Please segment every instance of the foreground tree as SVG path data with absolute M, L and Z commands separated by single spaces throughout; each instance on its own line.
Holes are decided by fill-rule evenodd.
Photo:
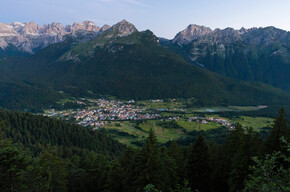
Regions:
M 288 140 L 290 136 L 290 128 L 287 121 L 285 112 L 283 108 L 282 107 L 279 111 L 279 116 L 274 120 L 274 124 L 272 129 L 271 130 L 270 135 L 267 139 L 265 143 L 265 152 L 270 153 L 274 152 L 275 151 L 282 151 L 282 152 L 286 149 L 281 146 L 283 146 L 283 142 L 282 144 L 279 139 L 283 136 L 286 140 Z
M 29 164 L 29 160 L 27 156 L 19 151 L 19 150 L 8 141 L 0 140 L 0 191 L 6 192 L 7 191 L 13 192 L 22 189 L 23 185 L 23 171 L 26 170 L 26 169 Z
M 253 162 L 252 161 L 252 157 L 255 156 L 259 155 L 260 148 L 261 144 L 261 142 L 257 133 L 251 128 L 248 128 L 244 133 L 241 140 L 240 141 L 240 145 L 236 152 L 232 155 L 231 164 L 231 170 L 229 174 L 229 178 L 228 182 L 230 191 L 239 191 L 243 189 L 245 180 L 250 171 L 249 168 L 249 164 L 250 166 Z M 240 127 L 236 129 L 243 129 L 240 125 Z
M 285 148 L 288 154 L 288 156 L 280 152 L 275 152 L 271 154 L 267 154 L 263 160 L 257 157 L 252 158 L 256 164 L 250 167 L 253 172 L 249 177 L 246 183 L 245 192 L 256 192 L 260 191 L 267 192 L 283 192 L 290 191 L 290 159 L 289 155 L 290 151 L 290 145 L 282 136 L 282 143 L 287 147 Z
M 146 141 L 144 145 L 138 155 L 137 160 L 136 172 L 135 173 L 137 177 L 136 180 L 136 187 L 137 187 L 136 191 L 142 191 L 145 186 L 149 184 L 153 184 L 156 188 L 162 191 L 169 191 L 170 187 L 175 185 L 175 181 L 177 181 L 176 176 L 176 166 L 174 160 L 167 154 L 167 150 L 164 148 L 159 148 L 157 144 L 157 140 L 155 135 L 152 129 L 150 129 L 149 136 Z
M 40 156 L 39 163 L 41 170 L 41 174 L 45 177 L 49 187 L 49 191 L 54 192 L 63 192 L 67 191 L 67 172 L 66 165 L 64 161 L 55 151 L 48 149 L 47 148 Z
M 186 168 L 186 164 L 185 157 L 183 149 L 178 146 L 176 142 L 177 141 L 172 141 L 169 146 L 168 151 L 168 155 L 172 158 L 174 159 L 175 163 L 177 166 L 178 167 L 177 172 L 177 176 L 179 180 L 179 184 L 183 184 L 182 182 L 183 180 L 181 179 L 185 178 Z
M 210 187 L 209 183 L 211 179 L 210 159 L 208 151 L 208 147 L 203 136 L 200 135 L 195 142 L 193 146 L 191 146 L 189 153 L 189 158 L 187 164 L 187 168 L 188 172 L 187 175 L 190 185 L 192 189 L 197 189 L 198 191 L 205 192 L 209 191 L 209 187 Z
M 118 160 L 115 160 L 112 165 L 108 174 L 107 186 L 107 190 L 114 192 L 115 191 L 125 191 L 125 187 L 124 182 L 126 176 L 123 168 Z

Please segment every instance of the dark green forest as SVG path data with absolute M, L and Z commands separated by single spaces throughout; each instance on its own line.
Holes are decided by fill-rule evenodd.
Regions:
M 145 143 L 139 148 L 135 149 L 127 147 L 109 138 L 102 133 L 89 131 L 85 128 L 75 125 L 41 116 L 36 116 L 29 113 L 21 113 L 5 111 L 0 111 L 0 191 L 6 192 L 43 192 L 63 192 L 67 191 L 74 192 L 83 191 L 87 192 L 104 191 L 111 192 L 132 191 L 155 191 L 184 192 L 197 191 L 204 192 L 211 191 L 215 192 L 238 191 L 289 191 L 290 187 L 289 168 L 290 158 L 289 160 L 290 147 L 289 143 L 290 129 L 284 109 L 280 109 L 267 138 L 263 139 L 251 128 L 245 130 L 241 125 L 237 124 L 235 129 L 228 134 L 220 144 L 207 140 L 201 134 L 191 144 L 180 146 L 174 140 L 167 146 L 159 145 L 153 130 L 151 129 Z

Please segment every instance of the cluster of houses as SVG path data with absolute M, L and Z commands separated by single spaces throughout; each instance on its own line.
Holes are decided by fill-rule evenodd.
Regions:
M 96 128 L 104 126 L 107 122 L 105 121 L 127 120 L 136 120 L 155 119 L 160 117 L 160 114 L 154 113 L 145 113 L 146 108 L 139 108 L 138 106 L 134 105 L 134 100 L 132 100 L 126 103 L 124 103 L 120 101 L 112 100 L 99 99 L 95 101 L 96 108 L 90 108 L 79 111 L 74 115 L 75 120 L 77 120 L 79 125 L 88 126 L 92 126 Z
M 235 125 L 235 124 L 230 122 L 227 120 L 223 118 L 217 117 L 202 117 L 194 116 L 196 117 L 191 117 L 186 120 L 191 121 L 195 121 L 199 123 L 206 124 L 208 124 L 210 122 L 214 122 L 222 125 L 230 129 L 230 130 L 234 129 Z
M 172 111 L 168 109 L 152 110 L 149 113 L 146 108 L 142 108 L 136 105 L 134 100 L 124 102 L 116 100 L 99 99 L 90 101 L 92 103 L 94 103 L 93 107 L 88 107 L 84 109 L 80 109 L 74 110 L 69 111 L 65 110 L 57 112 L 52 108 L 46 116 L 56 116 L 67 119 L 71 118 L 75 119 L 78 123 L 80 125 L 87 127 L 89 126 L 95 129 L 106 126 L 110 121 L 135 120 L 144 120 L 157 119 L 161 121 L 177 121 L 181 118 L 179 116 L 173 115 L 165 118 L 160 115 L 160 112 Z M 219 117 L 209 117 L 195 116 L 187 119 L 187 121 L 194 121 L 198 123 L 207 124 L 210 122 L 214 122 L 226 127 L 230 129 L 230 130 L 234 129 L 235 124 L 223 118 Z M 164 102 L 160 98 L 155 100 L 150 100 L 151 103 L 158 102 Z M 77 101 L 78 104 L 86 105 L 86 103 L 82 101 Z M 185 110 L 181 108 L 177 109 L 173 109 L 183 112 Z

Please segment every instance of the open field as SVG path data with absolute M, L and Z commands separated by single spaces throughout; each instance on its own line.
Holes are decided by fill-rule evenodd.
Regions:
M 148 120 L 138 123 L 131 121 L 119 121 L 111 122 L 103 128 L 103 131 L 109 132 L 110 136 L 116 139 L 122 143 L 126 144 L 130 146 L 135 146 L 134 142 L 139 141 L 143 141 L 148 135 L 150 128 L 154 129 L 159 143 L 163 144 L 171 140 L 175 140 L 181 137 L 188 137 L 187 133 L 194 131 L 206 131 L 211 129 L 215 129 L 221 127 L 221 125 L 217 123 L 211 122 L 207 124 L 198 123 L 191 121 L 187 121 L 184 119 L 180 119 L 176 121 L 166 121 L 152 120 Z M 122 132 L 129 133 L 127 134 L 122 134 Z M 117 132 L 112 131 L 117 129 Z
M 117 130 L 119 133 L 110 133 L 111 136 L 121 142 L 130 146 L 136 146 L 134 142 L 142 142 L 148 135 L 150 128 L 154 129 L 159 143 L 163 144 L 171 140 L 175 140 L 181 137 L 189 137 L 188 134 L 193 131 L 206 131 L 219 128 L 222 126 L 217 123 L 213 122 L 209 122 L 206 124 L 200 123 L 202 122 L 197 123 L 196 121 L 187 121 L 186 118 L 180 118 L 179 120 L 173 121 L 147 120 L 139 122 L 131 121 L 120 121 L 112 122 L 103 128 L 105 129 L 112 130 Z M 229 121 L 242 124 L 242 126 L 246 128 L 253 127 L 257 131 L 265 127 L 270 127 L 273 123 L 273 118 L 257 117 L 242 116 L 231 119 L 228 119 Z M 119 134 L 123 132 L 130 134 L 132 136 Z M 218 117 L 218 115 L 208 115 L 208 117 Z
M 256 130 L 258 131 L 260 129 L 266 127 L 271 127 L 273 124 L 273 120 L 272 118 L 258 117 L 241 116 L 237 118 L 232 119 L 236 122 L 241 124 L 242 126 L 247 127 L 253 127 L 255 131 Z

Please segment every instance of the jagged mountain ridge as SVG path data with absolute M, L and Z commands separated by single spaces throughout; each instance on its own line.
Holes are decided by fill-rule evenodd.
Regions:
M 285 39 L 289 41 L 289 34 L 290 32 L 270 26 L 265 28 L 261 27 L 257 28 L 257 27 L 247 29 L 243 27 L 241 29 L 237 30 L 229 27 L 224 29 L 219 29 L 219 28 L 212 30 L 211 28 L 204 26 L 194 24 L 190 24 L 187 28 L 181 31 L 171 40 L 173 43 L 177 43 L 180 45 L 185 45 L 191 43 L 195 40 L 205 40 L 203 41 L 211 40 L 213 43 L 218 42 L 227 41 L 231 41 L 243 39 L 248 39 L 249 35 L 255 33 L 258 39 L 260 37 L 259 36 L 263 35 L 255 32 L 268 31 L 264 33 L 264 40 L 260 38 L 260 43 L 264 43 L 265 41 L 274 40 L 278 38 L 279 39 Z M 290 42 L 285 42 L 288 43 Z
M 16 22 L 9 24 L 4 23 L 0 23 L 0 50 L 4 51 L 12 47 L 20 52 L 29 53 L 34 53 L 38 50 L 42 49 L 47 46 L 51 44 L 60 42 L 65 40 L 66 35 L 70 35 L 75 36 L 79 34 L 80 32 L 84 34 L 88 32 L 92 33 L 96 35 L 105 31 L 111 27 L 105 24 L 102 28 L 96 26 L 92 21 L 85 21 L 81 23 L 74 22 L 73 25 L 66 25 L 65 27 L 60 23 L 54 23 L 46 25 L 40 26 L 32 22 L 26 23 Z
M 290 91 L 290 32 L 285 31 L 274 27 L 256 28 L 247 29 L 243 28 L 236 30 L 232 28 L 220 29 L 212 30 L 203 26 L 190 25 L 189 27 L 177 34 L 175 38 L 163 45 L 169 47 L 176 52 L 180 54 L 189 62 L 201 66 L 218 73 L 237 79 L 251 81 L 259 81 Z

